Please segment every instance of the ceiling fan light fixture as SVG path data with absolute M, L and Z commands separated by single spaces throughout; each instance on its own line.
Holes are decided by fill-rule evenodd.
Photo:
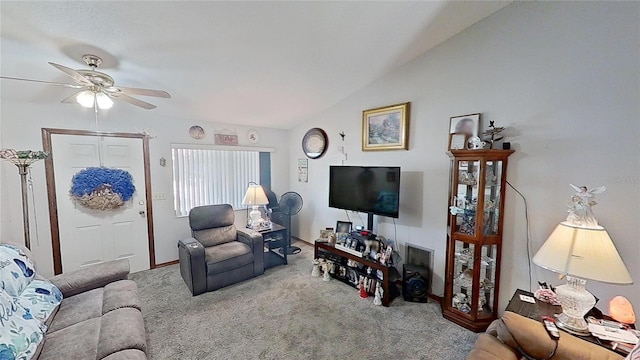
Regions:
M 99 92 L 95 94 L 95 95 L 98 107 L 102 110 L 109 109 L 113 106 L 113 102 L 109 96 L 108 96 L 102 92 Z
M 95 96 L 93 92 L 89 90 L 87 90 L 80 92 L 76 97 L 76 99 L 77 103 L 86 108 L 92 108 L 94 105 L 95 98 L 93 97 Z

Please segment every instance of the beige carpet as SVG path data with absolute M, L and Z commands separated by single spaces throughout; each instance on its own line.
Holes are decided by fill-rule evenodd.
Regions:
M 148 336 L 148 354 L 152 360 L 231 359 L 442 359 L 463 360 L 473 346 L 477 335 L 442 318 L 439 305 L 433 302 L 426 304 L 404 302 L 401 297 L 394 300 L 389 308 L 372 305 L 373 298 L 360 299 L 355 289 L 337 281 L 324 282 L 321 278 L 311 277 L 313 247 L 302 246 L 303 252 L 289 257 L 289 265 L 269 269 L 262 276 L 213 292 L 193 297 L 182 280 L 177 265 L 132 274 L 130 278 L 137 282 L 142 300 L 143 313 Z

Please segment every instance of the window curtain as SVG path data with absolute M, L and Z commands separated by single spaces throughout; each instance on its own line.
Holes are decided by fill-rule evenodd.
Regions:
M 244 208 L 242 201 L 249 182 L 259 182 L 261 177 L 260 170 L 260 152 L 252 151 L 218 150 L 182 148 L 172 148 L 172 154 L 173 166 L 174 206 L 177 216 L 187 216 L 191 208 L 198 206 L 216 204 L 231 204 L 235 210 Z

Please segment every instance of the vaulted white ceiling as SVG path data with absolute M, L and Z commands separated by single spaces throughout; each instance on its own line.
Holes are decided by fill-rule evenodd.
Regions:
M 115 78 L 117 85 L 167 90 L 173 99 L 140 98 L 159 106 L 153 111 L 169 117 L 280 128 L 289 128 L 335 104 L 359 89 L 510 3 L 510 1 L 414 2 L 145 2 L 0 2 L 1 37 L 0 70 L 1 75 L 63 82 L 71 79 L 47 64 L 48 60 L 77 69 L 86 67 L 80 57 L 87 52 L 104 57 L 102 70 Z M 1 98 L 38 103 L 56 103 L 72 94 L 74 90 L 47 85 L 1 80 Z M 116 106 L 132 107 L 131 111 L 148 111 L 119 102 Z

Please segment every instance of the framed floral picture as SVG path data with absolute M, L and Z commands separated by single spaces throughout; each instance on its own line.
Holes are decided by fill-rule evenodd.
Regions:
M 402 150 L 408 150 L 409 122 L 410 102 L 367 110 L 363 111 L 362 146 L 363 151 Z

